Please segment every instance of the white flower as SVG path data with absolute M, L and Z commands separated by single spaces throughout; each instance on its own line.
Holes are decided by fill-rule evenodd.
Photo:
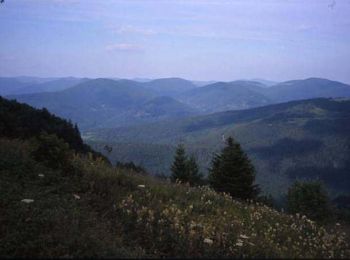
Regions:
M 44 174 L 38 174 L 38 176 L 42 178 L 43 176 L 44 178 Z
M 240 237 L 244 239 L 248 239 L 249 237 L 243 234 L 241 234 Z
M 141 184 L 136 187 L 140 188 L 145 188 L 145 185 Z
M 35 201 L 32 199 L 22 199 L 21 202 L 27 203 L 31 203 Z
M 74 198 L 78 200 L 80 199 L 80 196 L 76 194 L 73 194 Z
M 241 240 L 237 240 L 237 243 L 234 245 L 239 246 L 241 246 L 239 247 L 243 246 L 243 241 Z
M 213 240 L 208 238 L 205 238 L 204 240 L 204 244 L 205 243 L 210 245 L 213 244 Z

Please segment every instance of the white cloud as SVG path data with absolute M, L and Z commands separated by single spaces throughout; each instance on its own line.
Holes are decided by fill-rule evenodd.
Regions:
M 133 26 L 127 25 L 129 26 L 122 26 L 116 29 L 115 30 L 116 33 L 121 34 L 129 34 L 127 33 L 134 34 L 149 35 L 153 35 L 157 33 L 154 30 L 142 28 L 138 28 Z
M 143 47 L 139 45 L 135 44 L 125 43 L 117 43 L 119 44 L 114 44 L 106 46 L 106 50 L 109 51 L 142 51 L 143 49 Z

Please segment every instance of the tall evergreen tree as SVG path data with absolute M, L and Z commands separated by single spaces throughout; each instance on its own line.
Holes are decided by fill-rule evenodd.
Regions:
M 195 158 L 193 154 L 187 161 L 186 166 L 187 175 L 188 181 L 191 186 L 195 185 L 200 184 L 202 177 L 202 176 L 199 171 L 199 168 Z
M 216 154 L 213 159 L 211 168 L 209 170 L 209 183 L 213 189 L 219 192 L 224 192 L 230 194 L 232 197 L 242 199 L 254 199 L 258 195 L 259 189 L 257 185 L 254 185 L 255 177 L 255 169 L 247 156 L 241 148 L 240 144 L 234 141 L 232 137 L 227 138 L 227 144 L 220 154 Z
M 172 163 L 171 170 L 172 174 L 171 175 L 171 180 L 172 182 L 176 182 L 176 180 L 178 180 L 184 183 L 188 182 L 187 169 L 187 157 L 185 151 L 184 146 L 180 144 L 177 148 L 173 164 Z

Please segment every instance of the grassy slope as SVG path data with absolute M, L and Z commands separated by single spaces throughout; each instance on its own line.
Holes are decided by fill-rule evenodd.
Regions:
M 277 196 L 284 193 L 295 178 L 313 178 L 321 177 L 333 193 L 340 192 L 349 192 L 349 179 L 347 173 L 349 158 L 345 156 L 350 153 L 349 143 L 350 121 L 350 101 L 337 101 L 324 99 L 303 100 L 241 111 L 231 111 L 177 121 L 172 121 L 131 128 L 109 129 L 89 132 L 84 135 L 86 140 L 99 140 L 103 143 L 114 143 L 114 150 L 109 156 L 112 161 L 127 159 L 143 164 L 142 154 L 148 153 L 155 154 L 156 161 L 150 158 L 145 166 L 152 172 L 167 172 L 173 157 L 174 145 L 180 142 L 184 142 L 190 152 L 195 153 L 204 172 L 209 167 L 213 152 L 217 151 L 223 147 L 222 135 L 235 137 L 248 153 L 257 169 L 257 179 L 265 191 Z M 103 152 L 100 145 L 89 141 L 95 148 Z M 171 146 L 168 150 L 155 147 L 164 145 Z M 134 152 L 139 150 L 144 151 L 140 154 Z M 136 147 L 136 143 L 143 148 Z
M 0 216 L 0 256 L 112 256 L 117 257 L 208 256 L 303 257 L 349 257 L 350 253 L 339 225 L 329 232 L 303 217 L 284 215 L 264 206 L 237 202 L 226 196 L 217 194 L 206 188 L 191 188 L 184 185 L 176 185 L 168 184 L 146 176 L 141 176 L 111 168 L 102 161 L 75 155 L 71 160 L 72 170 L 66 171 L 49 169 L 32 158 L 30 142 L 0 139 L 0 187 L 2 194 L 0 201 L 2 212 Z M 31 204 L 21 202 L 22 199 L 35 199 Z

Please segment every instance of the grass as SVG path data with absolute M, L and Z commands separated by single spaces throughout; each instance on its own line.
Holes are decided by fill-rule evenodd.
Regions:
M 263 205 L 236 201 L 224 194 L 219 194 L 206 187 L 193 188 L 182 184 L 171 184 L 148 176 L 144 176 L 128 171 L 122 171 L 109 166 L 102 161 L 88 156 L 74 155 L 70 161 L 70 170 L 51 169 L 34 160 L 31 155 L 33 147 L 30 142 L 0 139 L 0 187 L 2 196 L 0 198 L 0 256 L 5 257 L 145 257 L 250 257 L 307 258 L 350 257 L 349 247 L 341 226 L 337 225 L 326 229 L 309 220 L 305 216 L 283 214 Z M 22 199 L 33 199 L 33 203 L 23 203 Z

